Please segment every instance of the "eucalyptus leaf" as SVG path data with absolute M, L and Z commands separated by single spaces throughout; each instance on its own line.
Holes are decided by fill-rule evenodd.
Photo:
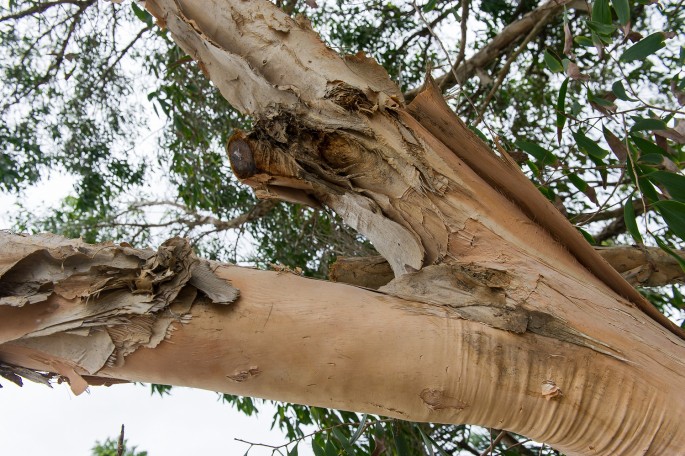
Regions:
M 631 132 L 640 131 L 644 131 L 665 130 L 668 128 L 666 124 L 663 120 L 659 119 L 649 118 L 635 118 L 635 123 L 631 129 Z
M 594 45 L 591 39 L 585 36 L 580 35 L 574 37 L 574 41 L 579 45 L 585 47 L 590 47 L 594 46 Z
M 605 158 L 609 152 L 599 146 L 596 141 L 593 140 L 588 137 L 581 131 L 577 131 L 572 134 L 579 148 L 584 152 L 591 156 L 596 158 L 600 160 Z
M 631 62 L 637 60 L 642 60 L 666 46 L 664 40 L 665 38 L 664 33 L 660 32 L 657 32 L 644 38 L 624 51 L 619 60 L 623 62 Z
M 612 86 L 612 90 L 618 99 L 625 101 L 629 101 L 633 102 L 637 100 L 631 98 L 627 95 L 626 91 L 621 81 L 616 81 Z
M 330 438 L 329 438 L 326 442 L 324 450 L 325 450 L 325 456 L 337 456 L 340 454 L 339 453 L 337 449 Z
M 321 446 L 319 442 L 313 439 L 311 443 L 313 452 L 315 456 L 326 456 L 326 452 L 324 448 Z
M 539 162 L 544 165 L 552 164 L 552 163 L 556 162 L 556 158 L 553 153 L 542 147 L 537 144 L 523 140 L 518 140 L 514 144 L 525 152 L 532 156 Z
M 680 255 L 661 239 L 658 236 L 654 236 L 654 238 L 659 247 L 666 252 L 677 261 L 683 271 L 685 271 L 685 260 Z M 681 299 L 682 302 L 682 296 Z
M 609 130 L 603 126 L 603 135 L 609 146 L 612 151 L 619 160 L 620 162 L 625 163 L 627 159 L 628 151 L 626 144 L 617 137 Z
M 366 426 L 368 419 L 368 414 L 364 413 L 366 414 L 363 414 L 358 427 L 355 432 L 350 439 L 350 443 L 354 444 L 360 437 L 363 433 L 366 428 Z
M 635 211 L 633 204 L 633 194 L 626 201 L 624 208 L 624 220 L 628 231 L 634 239 L 637 244 L 643 244 L 643 239 L 641 235 L 637 224 Z
M 586 240 L 586 241 L 592 245 L 596 245 L 597 243 L 594 237 L 587 231 L 579 227 L 576 227 L 577 229 Z
M 611 24 L 611 13 L 609 5 L 609 0 L 594 0 L 592 8 L 592 13 L 591 15 L 592 21 L 604 24 Z
M 685 176 L 678 174 L 665 171 L 656 171 L 645 176 L 649 180 L 666 188 L 671 197 L 676 200 L 685 203 Z
M 598 22 L 593 20 L 587 23 L 589 28 L 594 32 L 601 37 L 607 38 L 611 36 L 617 29 L 615 25 L 604 23 Z
M 672 200 L 666 201 L 658 201 L 653 203 L 661 215 L 671 231 L 683 240 L 685 240 L 685 203 Z
M 617 15 L 620 25 L 626 25 L 630 20 L 630 7 L 629 0 L 611 0 L 611 2 Z
M 561 144 L 562 134 L 563 128 L 565 125 L 567 118 L 565 112 L 565 104 L 569 79 L 570 78 L 566 78 L 562 83 L 560 87 L 557 103 L 557 115 L 556 120 L 557 134 L 558 144 Z
M 352 446 L 349 440 L 342 432 L 339 428 L 333 428 L 332 431 L 333 435 L 341 444 L 346 453 L 351 456 L 355 454 Z
M 560 60 L 552 54 L 547 50 L 545 50 L 543 58 L 548 68 L 554 73 L 564 73 L 564 68 Z
M 432 443 L 428 438 L 428 437 L 419 426 L 417 428 L 423 440 L 425 446 L 428 451 L 428 456 L 434 456 L 433 444 Z

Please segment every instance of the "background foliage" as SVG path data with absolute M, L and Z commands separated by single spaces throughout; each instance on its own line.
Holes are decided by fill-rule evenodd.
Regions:
M 335 257 L 373 254 L 373 247 L 330 213 L 293 205 L 260 202 L 232 176 L 223 147 L 235 128 L 248 129 L 251 121 L 233 110 L 191 60 L 137 3 L 116 4 L 91 0 L 10 0 L 0 3 L 0 191 L 17 196 L 15 228 L 20 231 L 51 231 L 92 241 L 115 239 L 142 247 L 176 234 L 191 238 L 200 254 L 211 258 L 252 263 L 264 267 L 280 263 L 323 278 Z M 329 45 L 341 53 L 365 52 L 378 60 L 408 96 L 422 83 L 427 67 L 438 77 L 449 103 L 494 149 L 510 152 L 537 187 L 595 244 L 657 245 L 669 252 L 682 247 L 685 236 L 685 178 L 682 174 L 685 138 L 684 1 L 605 0 L 567 2 L 540 15 L 540 4 L 531 0 L 390 1 L 376 0 L 279 0 L 274 2 L 290 15 L 305 14 Z M 482 454 L 491 446 L 500 454 L 554 454 L 553 450 L 509 433 L 464 426 L 417 424 L 290 404 L 279 404 L 274 421 L 292 443 L 273 450 L 281 454 L 294 454 L 306 444 L 318 455 L 346 454 Z M 66 175 L 74 185 L 58 206 L 41 209 L 21 203 L 27 191 L 57 175 Z M 683 316 L 682 290 L 675 286 L 643 291 L 664 312 L 681 321 Z M 527 14 L 538 14 L 534 26 L 517 35 L 485 61 L 475 58 Z M 245 414 L 254 413 L 260 401 L 224 395 L 224 399 Z M 154 390 L 163 395 L 167 388 L 157 385 Z

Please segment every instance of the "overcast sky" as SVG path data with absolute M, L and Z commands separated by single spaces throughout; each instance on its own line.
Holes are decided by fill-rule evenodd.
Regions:
M 137 445 L 139 450 L 146 450 L 150 456 L 227 455 L 244 455 L 250 445 L 234 440 L 238 438 L 252 442 L 279 445 L 287 441 L 279 430 L 269 430 L 274 408 L 266 404 L 261 406 L 258 417 L 249 417 L 220 402 L 216 393 L 186 388 L 173 388 L 171 396 L 151 395 L 149 386 L 124 384 L 110 387 L 91 387 L 89 391 L 77 397 L 72 394 L 66 384 L 55 385 L 53 389 L 28 382 L 21 388 L 0 378 L 3 387 L 0 391 L 0 455 L 23 456 L 75 456 L 88 455 L 95 442 L 117 437 L 121 424 L 125 424 L 125 433 L 129 445 Z M 271 449 L 255 447 L 248 453 L 252 456 L 271 455 Z M 308 440 L 299 447 L 299 455 L 312 455 Z

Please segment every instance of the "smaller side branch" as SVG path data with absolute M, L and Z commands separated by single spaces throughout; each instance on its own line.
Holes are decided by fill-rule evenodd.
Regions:
M 539 27 L 540 30 L 560 12 L 564 6 L 570 4 L 574 0 L 550 0 L 521 18 L 507 25 L 501 32 L 469 59 L 462 62 L 457 60 L 450 70 L 435 79 L 436 83 L 443 91 L 449 89 L 458 83 L 462 83 L 475 75 L 477 69 L 486 67 L 514 42 L 524 37 L 535 27 Z M 420 93 L 421 88 L 417 87 L 405 93 L 405 100 L 410 101 Z
M 680 267 L 676 260 L 662 250 L 655 247 L 618 246 L 616 247 L 595 247 L 596 251 L 633 286 L 650 287 L 662 286 L 677 283 L 685 283 L 685 272 Z M 370 256 L 372 257 L 339 258 L 331 267 L 329 274 L 330 280 L 373 289 L 377 289 L 389 283 L 394 277 L 392 270 L 387 262 L 380 256 Z M 680 256 L 685 258 L 685 251 L 679 251 Z
M 0 18 L 0 22 L 5 22 L 5 21 L 21 19 L 30 16 L 43 13 L 54 6 L 63 5 L 75 5 L 82 9 L 95 3 L 95 0 L 78 1 L 72 0 L 58 0 L 56 1 L 46 2 L 16 13 L 1 17 Z

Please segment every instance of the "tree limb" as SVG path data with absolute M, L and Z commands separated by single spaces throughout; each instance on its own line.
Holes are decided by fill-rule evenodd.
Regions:
M 685 282 L 685 273 L 675 259 L 659 248 L 655 247 L 621 246 L 595 247 L 596 251 L 630 283 L 635 286 L 654 287 Z M 377 289 L 387 284 L 394 278 L 392 270 L 387 262 L 380 256 L 363 257 L 339 258 L 331 267 L 329 273 L 330 280 L 368 288 Z M 681 257 L 685 258 L 685 251 L 678 251 Z
M 477 69 L 486 67 L 513 43 L 529 34 L 534 27 L 540 30 L 563 10 L 564 5 L 569 5 L 576 0 L 549 0 L 544 4 L 508 25 L 495 37 L 470 58 L 462 63 L 457 63 L 448 71 L 435 79 L 437 84 L 445 91 L 458 83 L 463 83 L 474 75 Z M 417 87 L 405 93 L 405 99 L 412 100 L 422 89 Z
M 681 386 L 685 345 L 673 336 L 666 352 L 661 337 L 668 333 L 635 317 L 636 309 L 619 304 L 607 288 L 584 288 L 559 276 L 554 285 L 569 288 L 581 298 L 568 306 L 593 334 L 591 346 L 539 334 L 542 315 L 531 313 L 531 325 L 520 335 L 466 319 L 453 312 L 480 292 L 465 283 L 462 294 L 447 305 L 416 302 L 383 293 L 309 279 L 285 272 L 270 272 L 206 262 L 195 257 L 189 245 L 181 239 L 168 240 L 157 252 L 110 244 L 91 245 L 50 235 L 23 237 L 0 232 L 0 333 L 0 367 L 5 374 L 23 376 L 29 370 L 50 373 L 68 382 L 77 394 L 91 385 L 136 381 L 170 384 L 384 415 L 408 420 L 453 423 L 473 422 L 488 427 L 506 428 L 546 442 L 571 455 L 586 454 L 590 445 L 593 454 L 618 455 L 634 454 L 635 448 L 649 448 L 652 454 L 676 454 L 682 447 L 685 435 L 680 419 L 685 403 Z M 598 335 L 588 325 L 601 316 L 582 304 L 587 299 L 610 306 L 621 305 L 621 311 L 603 315 L 611 321 Z M 564 295 L 544 286 L 527 298 L 531 301 L 564 299 Z
M 70 0 L 57 0 L 42 3 L 22 11 L 12 14 L 6 16 L 0 17 L 0 22 L 11 20 L 21 19 L 25 17 L 42 13 L 55 6 L 62 5 L 75 5 L 79 7 L 79 9 L 83 9 L 95 3 L 97 0 L 86 0 L 82 1 Z

